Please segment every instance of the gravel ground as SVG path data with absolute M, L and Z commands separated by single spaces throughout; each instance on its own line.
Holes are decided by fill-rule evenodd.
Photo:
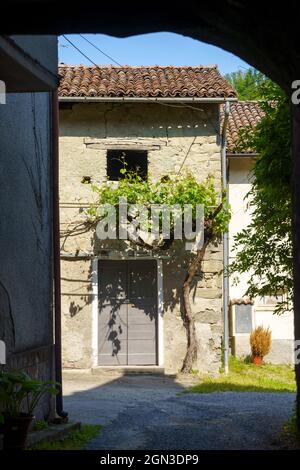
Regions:
M 83 423 L 100 424 L 104 426 L 100 436 L 90 441 L 87 448 L 98 450 L 128 449 L 161 450 L 244 449 L 277 449 L 279 445 L 277 437 L 283 424 L 291 415 L 295 395 L 290 393 L 247 393 L 228 392 L 205 394 L 180 394 L 185 388 L 193 383 L 193 379 L 182 381 L 163 376 L 131 375 L 120 377 L 100 377 L 85 373 L 75 373 L 67 372 L 64 378 L 64 405 L 72 420 L 78 420 Z

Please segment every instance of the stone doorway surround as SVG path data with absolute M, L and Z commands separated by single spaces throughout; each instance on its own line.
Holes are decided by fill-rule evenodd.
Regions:
M 103 259 L 116 260 L 140 260 L 141 262 L 144 260 L 156 260 L 157 276 L 157 368 L 161 370 L 164 366 L 164 311 L 163 278 L 163 259 L 151 256 L 140 256 L 136 257 L 126 256 L 121 257 L 119 253 L 111 253 L 109 257 L 110 258 L 98 256 L 93 257 L 92 262 L 92 294 L 93 298 L 92 303 L 92 367 L 105 370 L 107 366 L 99 366 L 98 363 L 99 343 L 98 339 L 99 331 L 99 314 L 98 281 L 98 272 L 99 260 Z M 143 366 L 143 370 L 147 369 L 147 366 Z M 131 366 L 130 369 L 134 369 L 136 367 Z M 108 369 L 112 369 L 112 366 L 109 366 Z M 153 366 L 149 366 L 150 369 L 153 369 Z M 120 367 L 124 370 L 124 365 Z M 114 366 L 113 368 L 118 368 L 118 366 Z

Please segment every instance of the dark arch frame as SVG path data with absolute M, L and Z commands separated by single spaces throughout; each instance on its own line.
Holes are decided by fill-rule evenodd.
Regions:
M 300 2 L 293 0 L 282 2 L 251 2 L 243 0 L 205 0 L 193 0 L 189 2 L 150 2 L 146 4 L 139 2 L 123 2 L 120 7 L 114 2 L 90 2 L 79 5 L 74 2 L 59 2 L 46 0 L 34 1 L 11 0 L 1 7 L 0 28 L 1 34 L 54 34 L 88 32 L 99 32 L 120 37 L 159 31 L 169 31 L 181 34 L 219 46 L 239 56 L 263 72 L 279 84 L 290 96 L 292 82 L 300 78 L 300 47 L 299 34 Z M 294 308 L 295 320 L 295 339 L 300 340 L 300 106 L 291 104 L 293 148 L 292 147 L 293 163 L 292 185 L 293 203 L 292 225 L 294 249 L 294 274 L 295 296 Z M 298 426 L 300 430 L 300 363 L 296 368 L 298 390 L 297 398 L 298 408 Z

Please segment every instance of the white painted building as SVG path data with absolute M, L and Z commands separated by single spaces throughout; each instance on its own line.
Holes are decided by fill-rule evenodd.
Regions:
M 247 281 L 251 273 L 247 274 L 239 275 L 239 283 L 235 285 L 233 276 L 230 283 L 230 300 L 231 306 L 229 314 L 231 352 L 238 356 L 246 356 L 250 354 L 249 336 L 252 329 L 260 325 L 267 327 L 272 331 L 272 348 L 270 354 L 264 359 L 268 362 L 283 363 L 293 363 L 293 341 L 294 335 L 293 312 L 287 312 L 281 315 L 274 314 L 274 307 L 277 300 L 270 297 L 257 298 L 252 301 L 244 297 L 247 289 Z M 263 115 L 258 103 L 241 102 L 231 104 L 231 112 L 228 129 L 228 141 L 227 150 L 229 178 L 229 200 L 232 211 L 232 216 L 230 224 L 229 237 L 230 261 L 234 260 L 233 242 L 236 234 L 249 225 L 251 218 L 250 210 L 247 210 L 247 202 L 245 198 L 251 187 L 251 169 L 255 161 L 255 154 L 241 154 L 234 151 L 239 129 L 244 126 L 256 124 Z

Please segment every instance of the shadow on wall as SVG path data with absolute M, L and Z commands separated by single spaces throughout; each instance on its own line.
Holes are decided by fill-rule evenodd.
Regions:
M 103 288 L 100 283 L 99 298 L 99 311 L 102 311 L 100 330 L 104 333 L 99 343 L 99 353 L 104 349 L 107 355 L 109 350 L 115 359 L 116 364 L 122 364 L 122 340 L 124 345 L 126 340 L 126 320 L 122 311 L 123 304 L 127 302 L 137 311 L 140 307 L 138 296 L 130 296 L 125 293 L 127 287 L 124 288 L 124 280 L 120 278 L 116 284 L 116 277 L 111 283 L 104 269 L 107 282 Z M 182 288 L 188 267 L 194 255 L 185 250 L 184 243 L 175 241 L 167 251 L 159 253 L 164 256 L 163 265 L 164 312 L 173 315 L 176 323 L 178 319 L 178 328 L 182 329 L 182 340 L 184 342 Z M 92 279 L 93 275 L 91 262 L 85 258 L 85 262 L 89 263 L 88 273 L 84 268 L 80 277 L 75 280 L 72 276 L 72 269 L 68 269 L 71 275 L 62 279 L 65 285 L 62 295 L 69 299 L 69 314 L 72 319 L 80 314 L 87 306 L 92 304 L 94 296 L 92 290 Z M 93 252 L 101 256 L 103 264 L 107 263 L 109 251 L 124 253 L 128 252 L 128 246 L 122 240 L 108 241 L 99 240 L 94 236 L 92 242 Z M 155 323 L 156 319 L 155 311 L 157 306 L 157 297 L 148 293 L 148 303 L 143 302 L 142 308 L 149 321 Z M 195 302 L 198 296 L 197 289 L 200 282 L 204 281 L 205 274 L 200 270 L 195 277 L 191 289 L 191 303 Z M 147 280 L 143 279 L 141 290 L 152 285 L 156 292 L 156 279 L 147 278 Z M 76 237 L 78 232 L 70 232 L 67 237 Z M 69 259 L 68 263 L 75 263 L 80 257 Z M 199 314 L 199 307 L 195 307 L 195 315 Z M 214 344 L 209 343 L 208 347 L 214 349 Z M 68 284 L 73 288 L 68 290 Z M 100 272 L 100 279 L 104 276 Z M 73 333 L 66 331 L 66 335 Z M 137 258 L 128 258 L 133 261 Z M 113 264 L 113 259 L 108 262 Z M 214 245 L 210 248 L 214 251 Z M 74 288 L 78 283 L 79 287 Z M 101 271 L 101 261 L 99 267 Z
M 129 103 L 94 103 L 84 104 L 60 103 L 61 126 L 63 130 L 62 135 L 66 137 L 87 137 L 100 139 L 137 137 L 148 138 L 192 137 L 203 136 L 210 136 L 212 132 L 219 136 L 219 124 L 217 114 L 218 104 L 193 104 L 194 109 L 190 106 L 176 109 L 178 124 L 174 124 L 174 108 L 156 103 Z M 92 146 L 95 144 L 85 144 L 87 148 Z M 131 126 L 127 123 L 129 115 Z

